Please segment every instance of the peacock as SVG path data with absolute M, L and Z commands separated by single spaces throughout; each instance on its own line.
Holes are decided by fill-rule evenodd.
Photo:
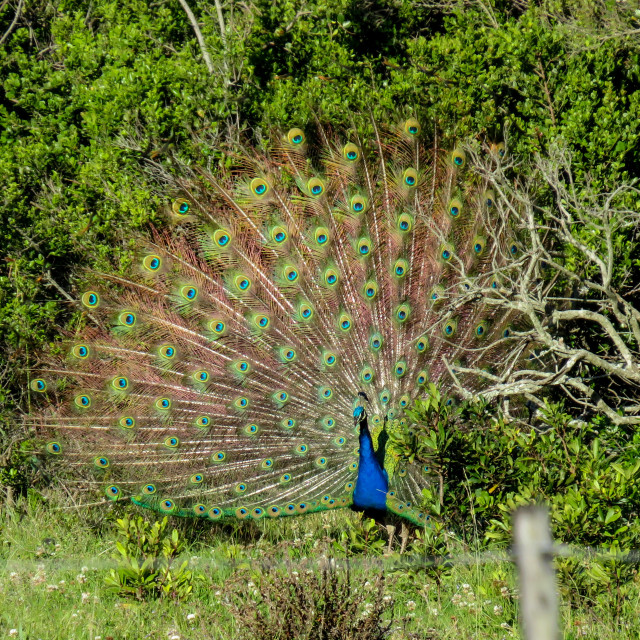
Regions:
M 429 144 L 418 120 L 412 117 L 384 128 L 372 122 L 367 140 L 354 128 L 340 134 L 316 123 L 311 140 L 301 127 L 273 134 L 268 144 L 228 155 L 224 170 L 183 164 L 164 177 L 167 223 L 138 240 L 137 254 L 128 273 L 93 273 L 90 287 L 78 296 L 89 326 L 80 335 L 66 336 L 59 357 L 44 359 L 29 387 L 43 400 L 31 419 L 49 460 L 60 464 L 78 492 L 97 502 L 125 501 L 166 514 L 210 520 L 279 518 L 348 507 L 383 521 L 388 514 L 423 527 L 429 516 L 421 509 L 422 490 L 434 480 L 428 465 L 420 460 L 407 411 L 432 383 L 446 384 L 453 363 L 490 367 L 495 344 L 508 334 L 511 318 L 476 298 L 463 297 L 471 280 L 496 287 L 496 266 L 510 260 L 510 233 L 496 223 L 497 200 L 484 179 L 469 168 L 469 153 L 461 145 L 441 145 L 435 133 Z M 505 145 L 497 142 L 490 151 L 499 163 Z M 461 295 L 459 305 L 443 304 Z

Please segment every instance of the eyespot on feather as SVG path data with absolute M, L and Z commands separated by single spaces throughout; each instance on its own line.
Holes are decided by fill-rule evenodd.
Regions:
M 463 204 L 461 200 L 457 198 L 453 198 L 449 203 L 448 208 L 448 212 L 449 216 L 455 219 L 460 217 L 463 211 Z
M 353 213 L 360 214 L 364 212 L 367 206 L 367 202 L 366 198 L 360 195 L 353 195 L 350 201 L 350 209 Z
M 41 378 L 36 378 L 30 382 L 30 386 L 31 390 L 41 393 L 45 392 L 47 389 L 47 384 L 45 380 Z
M 159 271 L 162 266 L 162 261 L 161 257 L 155 254 L 149 254 L 143 258 L 142 263 L 144 269 L 152 273 Z
M 409 266 L 407 260 L 401 258 L 397 259 L 394 265 L 393 272 L 394 277 L 399 279 L 405 277 L 408 271 Z
M 396 309 L 394 315 L 395 319 L 399 322 L 402 323 L 406 322 L 409 318 L 411 313 L 411 309 L 409 303 L 401 303 Z
M 196 300 L 198 295 L 198 289 L 191 285 L 186 285 L 180 288 L 180 296 L 188 302 L 192 302 Z
M 371 240 L 365 237 L 359 239 L 357 246 L 357 252 L 359 257 L 366 257 L 370 255 L 371 249 Z
M 466 162 L 466 154 L 461 148 L 457 147 L 451 152 L 451 161 L 454 167 L 459 168 L 463 168 Z
M 457 319 L 453 318 L 447 321 L 443 326 L 442 330 L 443 334 L 446 338 L 451 338 L 456 333 L 457 327 Z
M 58 455 L 62 454 L 62 447 L 59 442 L 55 441 L 54 442 L 50 442 L 46 444 L 45 449 L 47 453 L 54 455 Z
M 316 244 L 320 247 L 325 247 L 328 243 L 330 238 L 329 231 L 326 227 L 320 226 L 315 229 L 314 234 L 314 240 Z
M 213 236 L 213 240 L 216 246 L 221 249 L 226 249 L 230 247 L 232 242 L 232 236 L 227 230 L 223 229 L 219 229 L 214 232 Z
M 314 197 L 319 197 L 323 194 L 325 190 L 325 186 L 323 180 L 316 178 L 310 178 L 307 183 L 307 189 L 309 194 Z
M 352 143 L 347 143 L 342 149 L 344 159 L 350 162 L 356 162 L 360 157 L 360 151 L 358 146 Z
M 270 236 L 273 241 L 276 245 L 280 245 L 286 242 L 288 238 L 288 232 L 284 227 L 280 226 L 274 226 L 270 231 Z
M 409 233 L 413 228 L 414 220 L 412 216 L 407 213 L 403 213 L 398 217 L 397 224 L 397 228 L 400 233 Z
M 71 351 L 72 356 L 79 359 L 84 360 L 90 356 L 90 347 L 85 344 L 77 344 L 79 345 L 74 345 Z
M 420 133 L 421 128 L 418 120 L 412 117 L 407 119 L 404 124 L 403 128 L 405 133 L 412 137 L 417 137 Z
M 301 129 L 297 128 L 291 128 L 287 134 L 287 139 L 290 144 L 294 146 L 299 147 L 303 145 L 306 139 L 304 133 Z
M 191 210 L 191 204 L 189 200 L 182 198 L 174 200 L 172 204 L 172 212 L 178 216 L 185 216 L 189 214 Z
M 260 198 L 264 197 L 270 190 L 270 186 L 268 182 L 262 178 L 256 177 L 251 180 L 250 187 L 252 193 L 256 196 Z
M 87 291 L 82 295 L 81 300 L 82 304 L 88 308 L 93 309 L 98 307 L 100 303 L 100 299 L 99 294 L 94 291 Z
M 412 168 L 408 168 L 403 172 L 403 176 L 402 180 L 405 187 L 413 188 L 417 186 L 418 180 L 418 174 L 416 170 Z

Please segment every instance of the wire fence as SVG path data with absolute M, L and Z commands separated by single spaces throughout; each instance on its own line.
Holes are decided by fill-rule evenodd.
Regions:
M 291 568 L 304 563 L 305 569 L 326 566 L 327 560 L 338 570 L 343 568 L 381 571 L 505 563 L 513 563 L 516 568 L 519 586 L 520 614 L 525 640 L 556 640 L 559 636 L 559 611 L 555 571 L 553 563 L 554 558 L 576 558 L 582 561 L 613 561 L 626 564 L 640 564 L 640 550 L 634 549 L 625 551 L 554 543 L 551 533 L 548 509 L 538 506 L 520 507 L 514 514 L 513 543 L 510 549 L 451 555 L 428 556 L 417 554 L 407 554 L 402 556 L 331 558 L 326 552 L 312 558 L 279 560 L 265 559 L 258 564 L 265 569 Z M 118 567 L 117 560 L 113 556 L 115 543 L 96 556 L 65 559 L 55 557 L 56 540 L 44 539 L 45 556 L 35 560 L 5 560 L 0 569 L 8 573 L 18 570 L 27 572 L 104 570 Z M 199 570 L 211 570 L 236 568 L 248 559 L 190 556 L 174 558 L 177 563 L 187 560 L 196 564 Z

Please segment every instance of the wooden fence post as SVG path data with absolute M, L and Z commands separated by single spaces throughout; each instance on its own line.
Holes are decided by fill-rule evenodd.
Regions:
M 555 575 L 553 564 L 553 542 L 551 536 L 548 512 L 545 507 L 528 506 L 517 509 L 514 516 L 514 552 L 519 576 L 520 594 L 520 614 L 525 640 L 558 640 L 558 602 Z

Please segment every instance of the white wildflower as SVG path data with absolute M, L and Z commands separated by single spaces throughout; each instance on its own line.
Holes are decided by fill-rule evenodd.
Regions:
M 410 600 L 406 602 L 406 606 L 409 611 L 414 611 L 416 607 L 416 605 L 415 601 L 411 600 Z
M 436 608 L 432 608 L 431 611 L 432 615 L 435 616 L 439 615 L 439 610 Z
M 11 581 L 18 579 L 19 575 L 17 572 L 11 572 L 9 575 L 10 580 L 13 580 Z
M 462 599 L 461 595 L 456 593 L 451 599 L 452 604 L 457 605 L 458 605 L 461 603 Z
M 196 614 L 195 613 L 191 613 L 187 615 L 187 620 L 194 620 L 196 618 Z
M 387 603 L 391 601 L 392 599 L 393 598 L 389 595 L 385 595 L 384 597 L 383 595 L 383 601 Z
M 9 630 L 8 635 L 11 637 L 17 636 L 18 634 L 18 630 L 14 628 L 13 628 Z
M 509 624 L 506 622 L 502 622 L 500 626 L 504 629 L 508 629 L 509 628 Z
M 74 613 L 70 616 L 73 618 L 77 618 L 78 616 L 78 614 L 76 613 Z
M 91 594 L 86 592 L 83 592 L 81 595 L 81 600 L 83 604 L 89 601 Z
M 58 585 L 54 585 L 50 584 L 46 586 L 47 590 L 47 591 L 51 592 L 56 591 L 59 589 Z
M 89 569 L 87 566 L 82 566 L 81 569 L 81 573 L 85 574 L 86 573 L 90 570 Z
M 470 585 L 467 583 L 465 583 L 461 585 L 461 588 L 465 591 L 471 590 L 470 589 Z
M 293 576 L 297 578 L 299 574 L 298 573 L 297 571 L 293 571 L 292 574 Z
M 41 574 L 37 574 L 33 576 L 31 580 L 34 585 L 38 585 L 43 584 L 46 580 L 46 576 Z
M 255 584 L 251 581 L 250 580 L 247 584 L 247 587 L 250 589 L 255 587 Z
M 86 582 L 86 578 L 85 574 L 81 573 L 76 576 L 76 581 L 81 584 L 87 583 Z
M 494 614 L 498 615 L 502 614 L 503 610 L 503 607 L 500 605 L 495 605 L 493 609 Z
M 173 634 L 175 635 L 170 636 L 170 640 L 180 640 L 180 637 L 181 636 Z
M 502 597 L 508 597 L 509 593 L 508 587 L 504 586 L 500 590 Z
M 66 583 L 66 581 L 64 580 L 60 580 L 59 583 L 59 585 L 64 586 Z

